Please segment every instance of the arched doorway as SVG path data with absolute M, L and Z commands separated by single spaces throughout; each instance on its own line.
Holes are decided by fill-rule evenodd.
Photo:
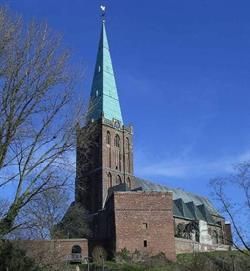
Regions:
M 80 254 L 81 254 L 82 250 L 80 246 L 78 245 L 74 245 L 72 248 L 72 254 L 77 254 L 75 253 Z
M 78 245 L 74 245 L 71 250 L 71 262 L 73 263 L 77 263 L 82 261 L 82 250 L 80 246 Z

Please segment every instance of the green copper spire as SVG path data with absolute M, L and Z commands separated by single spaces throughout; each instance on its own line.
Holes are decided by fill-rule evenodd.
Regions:
M 96 120 L 102 117 L 112 121 L 117 120 L 123 124 L 122 116 L 120 106 L 115 79 L 110 53 L 106 32 L 105 26 L 105 22 L 103 19 L 101 34 L 98 51 L 95 69 L 90 98 L 88 111 L 87 116 L 87 122 Z

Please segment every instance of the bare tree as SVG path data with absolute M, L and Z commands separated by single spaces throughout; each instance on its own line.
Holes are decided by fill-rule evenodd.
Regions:
M 11 233 L 10 237 L 12 237 L 15 239 L 36 239 L 34 240 L 48 239 L 52 238 L 55 226 L 57 224 L 61 221 L 69 205 L 69 195 L 64 187 L 55 189 L 48 190 L 43 193 L 36 195 L 29 204 L 26 205 L 20 212 L 16 220 L 20 227 Z
M 0 197 L 0 217 L 1 217 L 5 214 L 6 210 L 7 208 L 8 210 L 9 204 L 9 203 L 7 199 L 1 199 Z
M 38 24 L 34 22 L 25 25 L 20 17 L 10 14 L 8 10 L 0 7 L 0 196 L 11 188 L 11 197 L 8 207 L 0 218 L 0 238 L 11 232 L 20 225 L 15 224 L 15 220 L 21 210 L 36 196 L 46 191 L 64 186 L 71 177 L 71 157 L 70 152 L 74 150 L 74 134 L 76 121 L 79 111 L 73 101 L 74 76 L 70 68 L 69 51 L 63 48 L 60 37 L 49 29 L 46 24 Z
M 227 177 L 213 179 L 210 183 L 212 187 L 215 198 L 221 206 L 221 210 L 226 216 L 229 219 L 232 226 L 233 236 L 234 236 L 233 245 L 240 251 L 245 254 L 250 255 L 250 233 L 249 229 L 250 217 L 250 162 L 243 162 L 245 163 L 238 164 L 235 168 L 235 173 Z

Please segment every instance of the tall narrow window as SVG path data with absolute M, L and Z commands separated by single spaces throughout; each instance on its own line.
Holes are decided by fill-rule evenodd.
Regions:
M 108 173 L 108 188 L 112 187 L 112 177 L 111 173 Z
M 120 139 L 119 135 L 116 135 L 114 141 L 114 146 L 118 148 L 120 148 Z
M 111 135 L 109 131 L 107 131 L 106 140 L 106 144 L 110 145 L 111 143 Z
M 119 135 L 116 135 L 114 139 L 115 153 L 115 167 L 117 170 L 121 170 L 121 148 L 120 139 Z
M 120 175 L 117 175 L 116 182 L 116 184 L 121 184 L 122 182 Z
M 130 143 L 128 138 L 126 138 L 126 149 L 125 147 L 126 155 L 126 164 L 127 166 L 126 165 L 127 172 L 131 173 L 131 168 L 130 153 Z
M 144 240 L 144 247 L 147 247 L 147 240 Z
M 111 160 L 112 162 L 111 157 L 111 145 L 110 147 L 111 141 L 111 135 L 109 131 L 108 130 L 106 135 L 106 139 L 107 149 L 108 147 L 107 152 L 108 152 L 107 159 L 107 167 L 111 168 L 111 162 L 112 164 Z

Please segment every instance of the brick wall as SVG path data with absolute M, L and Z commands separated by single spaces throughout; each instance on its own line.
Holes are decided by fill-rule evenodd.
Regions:
M 121 183 L 127 183 L 131 188 L 133 181 L 133 154 L 132 127 L 127 127 L 115 128 L 112 123 L 107 124 L 105 119 L 101 119 L 93 123 L 90 123 L 86 126 L 82 128 L 78 127 L 77 132 L 77 151 L 76 160 L 77 162 L 75 196 L 77 202 L 81 202 L 86 209 L 92 213 L 96 212 L 102 208 L 106 200 L 108 189 L 111 187 Z M 119 146 L 116 146 L 116 137 L 119 137 Z
M 82 253 L 81 253 L 83 257 L 88 257 L 88 239 L 55 239 L 53 240 L 25 240 L 13 241 L 17 246 L 26 251 L 27 255 L 32 258 L 39 263 L 48 263 L 52 264 L 67 260 L 70 255 L 72 251 L 72 247 L 76 245 L 81 247 Z
M 102 130 L 102 167 L 103 185 L 102 189 L 103 193 L 103 201 L 105 202 L 108 193 L 108 189 L 121 183 L 127 183 L 130 188 L 133 182 L 133 150 L 132 133 L 131 128 L 129 129 L 124 127 L 120 129 L 117 129 L 109 125 L 103 124 L 101 128 Z M 115 137 L 118 136 L 120 144 L 118 149 L 115 145 Z M 107 136 L 109 132 L 109 141 L 108 143 Z
M 150 255 L 155 255 L 161 252 L 165 253 L 168 259 L 172 260 L 176 259 L 173 223 L 172 202 L 172 193 L 152 192 L 114 192 L 114 203 L 116 238 L 116 251 L 119 251 L 125 248 L 132 252 L 138 250 L 149 254 Z

